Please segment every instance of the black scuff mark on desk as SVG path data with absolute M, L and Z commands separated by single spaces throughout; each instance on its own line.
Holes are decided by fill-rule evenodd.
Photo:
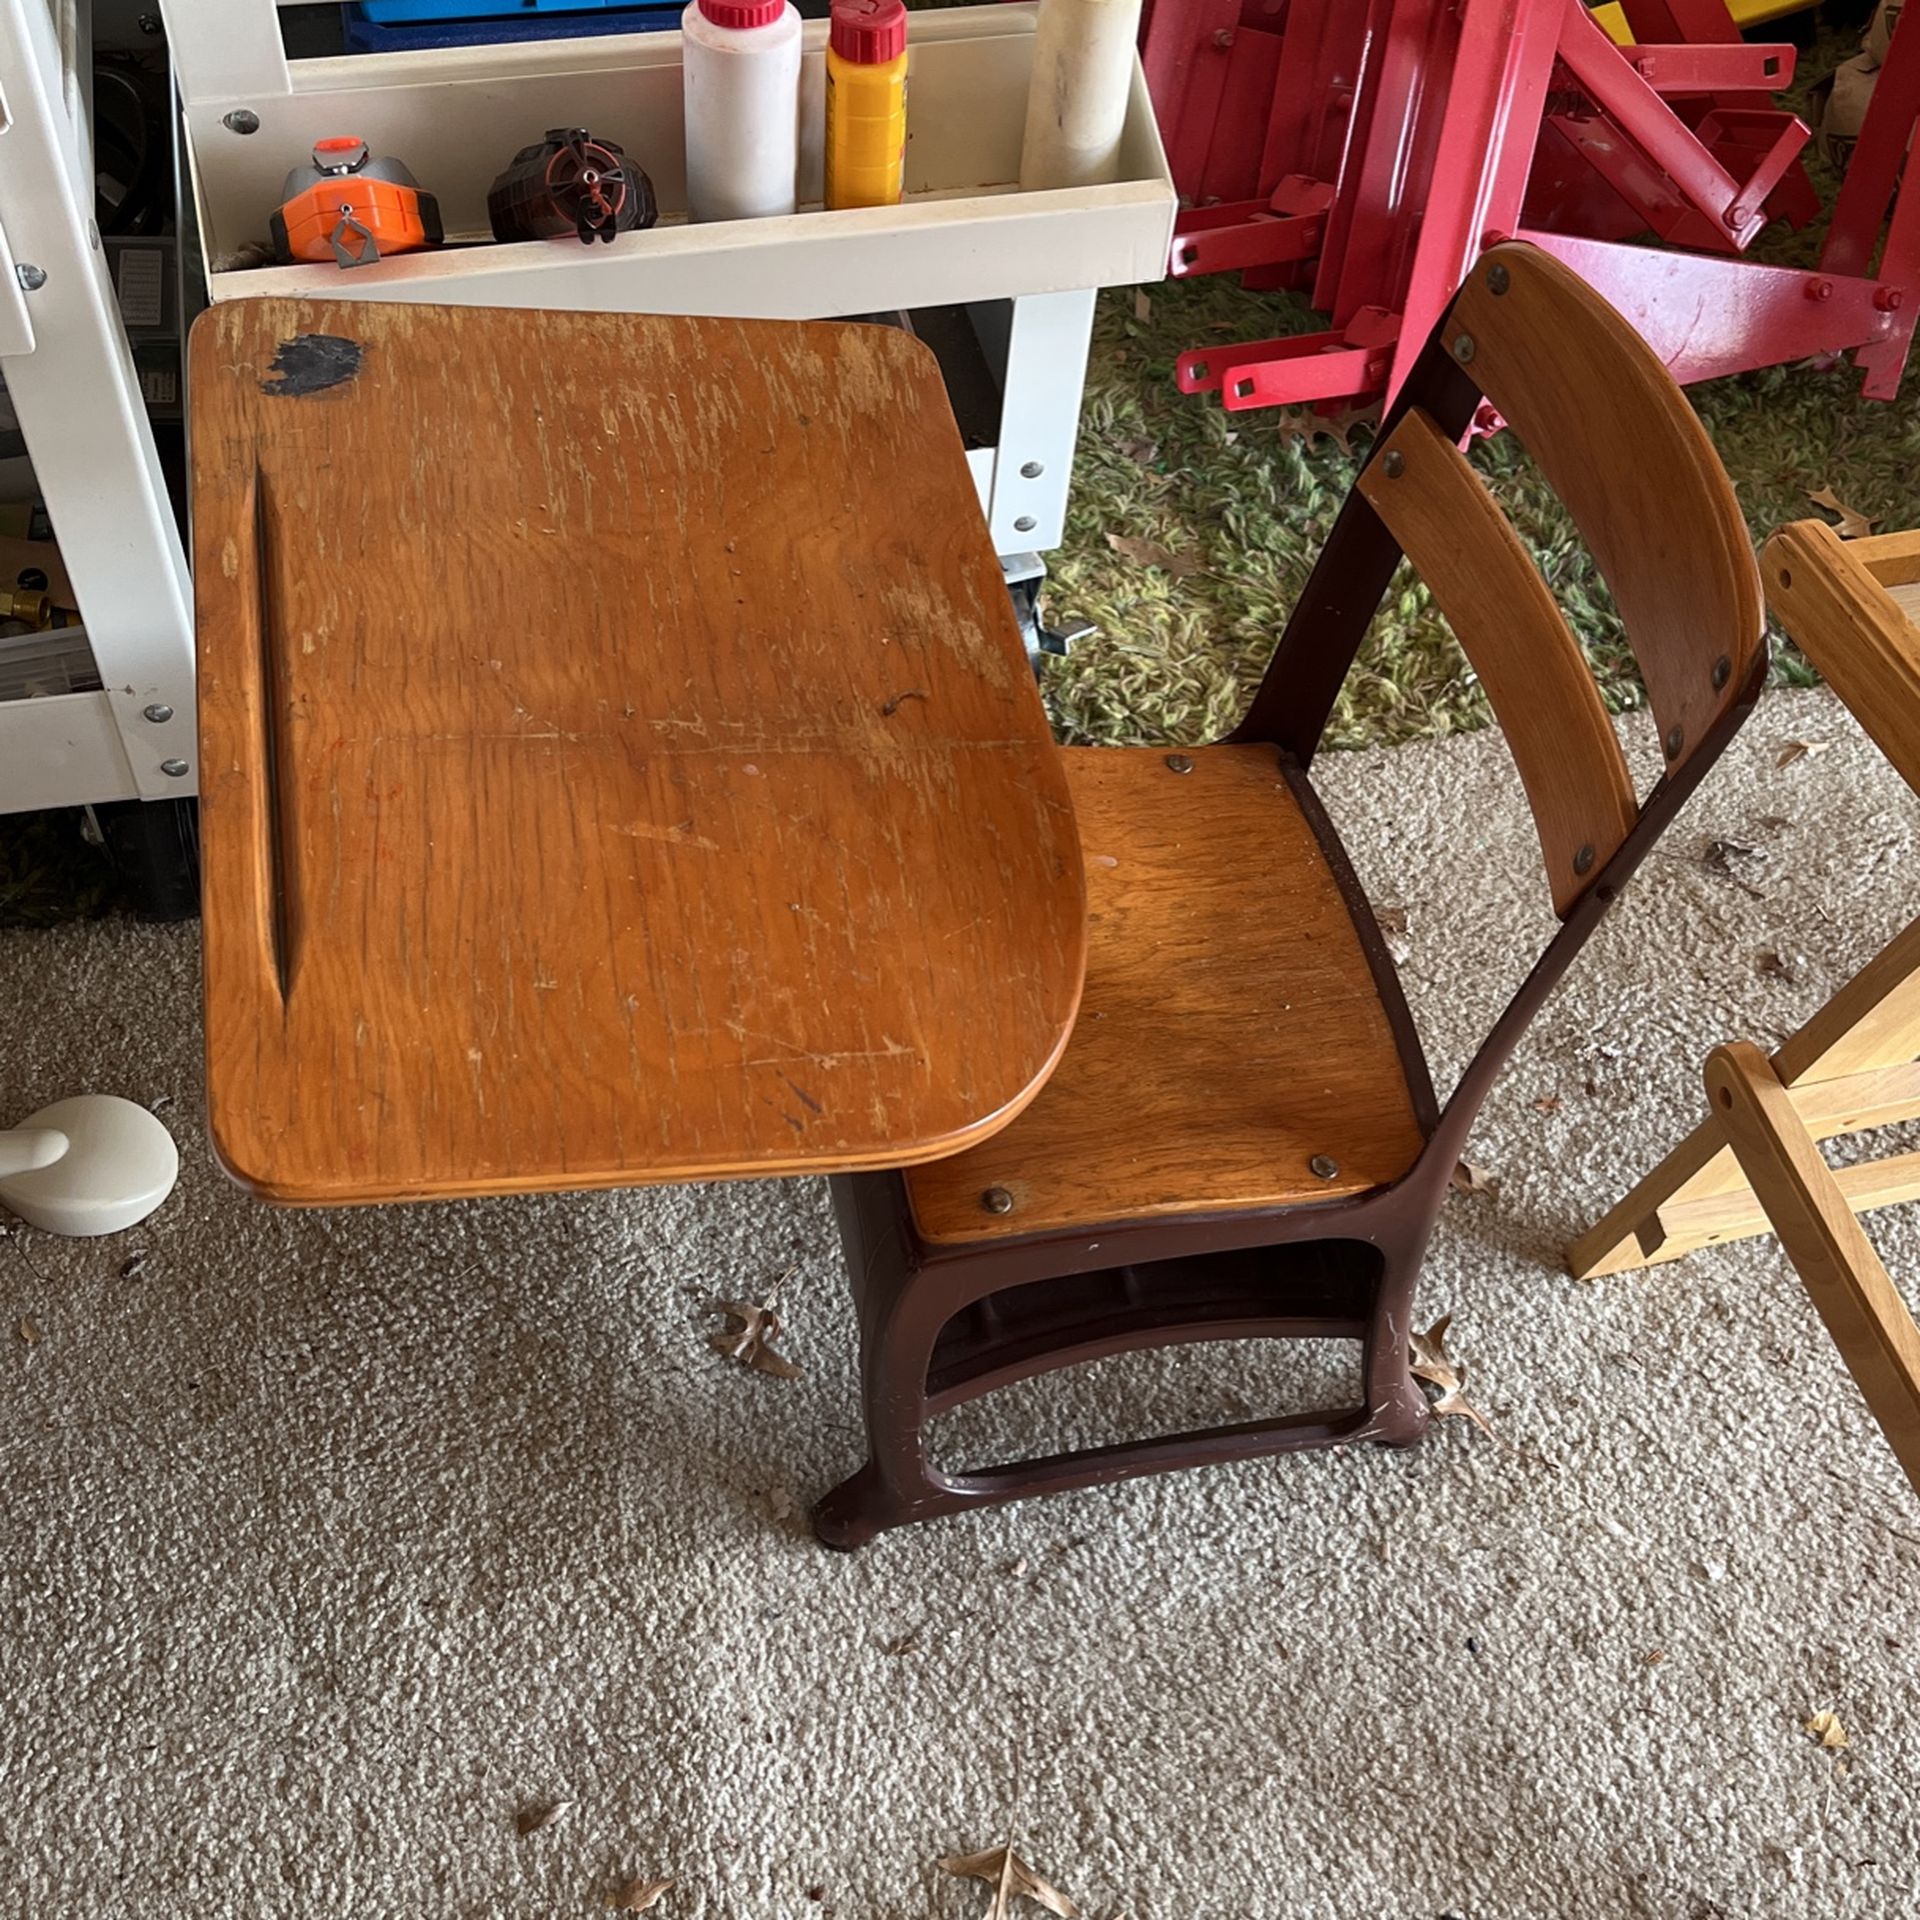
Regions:
M 332 334 L 301 334 L 283 341 L 275 351 L 270 377 L 259 382 L 262 393 L 280 397 L 307 397 L 347 383 L 359 373 L 364 351 L 360 342 Z

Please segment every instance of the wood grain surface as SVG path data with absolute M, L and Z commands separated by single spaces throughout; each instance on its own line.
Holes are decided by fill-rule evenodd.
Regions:
M 1861 562 L 1879 583 L 1890 588 L 1911 587 L 1920 583 L 1920 530 L 1895 530 L 1884 534 L 1866 536 L 1844 543 L 1852 556 Z
M 1920 792 L 1920 629 L 1855 544 L 1843 541 L 1825 521 L 1807 520 L 1784 525 L 1769 538 L 1763 551 L 1767 601 L 1783 626 L 1841 698 L 1908 785 Z M 1881 536 L 1879 571 L 1898 571 L 1895 537 Z
M 1066 1041 L 1084 973 L 1084 887 L 1071 806 L 935 363 L 918 343 L 885 328 L 263 300 L 214 308 L 193 330 L 192 374 L 210 1116 L 218 1152 L 235 1176 L 279 1201 L 330 1203 L 894 1165 L 963 1147 L 1007 1122 L 1037 1090 Z
M 1509 243 L 1483 253 L 1452 307 L 1450 348 L 1514 429 L 1572 515 L 1616 601 L 1647 691 L 1670 761 L 1697 747 L 1715 718 L 1740 695 L 1764 636 L 1764 614 L 1752 543 L 1733 491 L 1706 431 L 1656 354 L 1629 324 L 1565 265 L 1535 247 Z
M 916 1226 L 927 1241 L 956 1242 L 1145 1218 L 1317 1201 L 1360 1193 L 1404 1174 L 1424 1144 L 1391 1028 L 1342 894 L 1270 745 L 1193 749 L 1190 773 L 1174 772 L 1161 749 L 1076 748 L 1063 754 L 1083 839 L 1091 932 L 1085 994 L 1076 1031 L 1053 1078 L 1015 1124 L 969 1152 L 911 1169 L 906 1178 Z M 1007 1212 L 988 1212 L 981 1196 L 998 1187 L 1013 1201 Z M 1312 1171 L 1316 1155 L 1335 1163 L 1331 1178 Z
M 1627 766 L 1585 658 L 1537 568 L 1499 506 L 1461 452 L 1422 411 L 1413 408 L 1402 417 L 1359 474 L 1357 484 L 1427 585 L 1483 686 L 1516 764 L 1538 830 L 1555 910 L 1567 914 L 1625 839 L 1639 813 Z

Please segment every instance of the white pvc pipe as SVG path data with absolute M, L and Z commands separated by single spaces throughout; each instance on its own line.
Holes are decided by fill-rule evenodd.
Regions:
M 1117 177 L 1120 147 L 1126 118 L 1142 0 L 1040 0 L 1020 173 L 1022 189 L 1070 188 L 1109 183 Z

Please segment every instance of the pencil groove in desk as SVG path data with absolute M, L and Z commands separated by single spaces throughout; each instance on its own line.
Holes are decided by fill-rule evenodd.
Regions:
M 276 656 L 272 586 L 272 555 L 266 482 L 256 463 L 250 494 L 253 551 L 247 576 L 253 587 L 252 622 L 258 657 L 259 731 L 263 821 L 261 851 L 271 957 L 283 1011 L 292 991 L 299 926 L 293 844 L 279 773 L 287 758 L 282 702 L 284 676 Z

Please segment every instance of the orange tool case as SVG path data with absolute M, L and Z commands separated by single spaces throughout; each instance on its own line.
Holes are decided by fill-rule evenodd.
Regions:
M 436 199 L 421 187 L 403 163 L 389 156 L 370 157 L 364 140 L 346 135 L 316 142 L 310 165 L 291 170 L 283 187 L 283 201 L 269 222 L 276 257 L 284 263 L 337 261 L 343 267 L 358 266 L 386 256 L 441 245 L 444 235 Z

